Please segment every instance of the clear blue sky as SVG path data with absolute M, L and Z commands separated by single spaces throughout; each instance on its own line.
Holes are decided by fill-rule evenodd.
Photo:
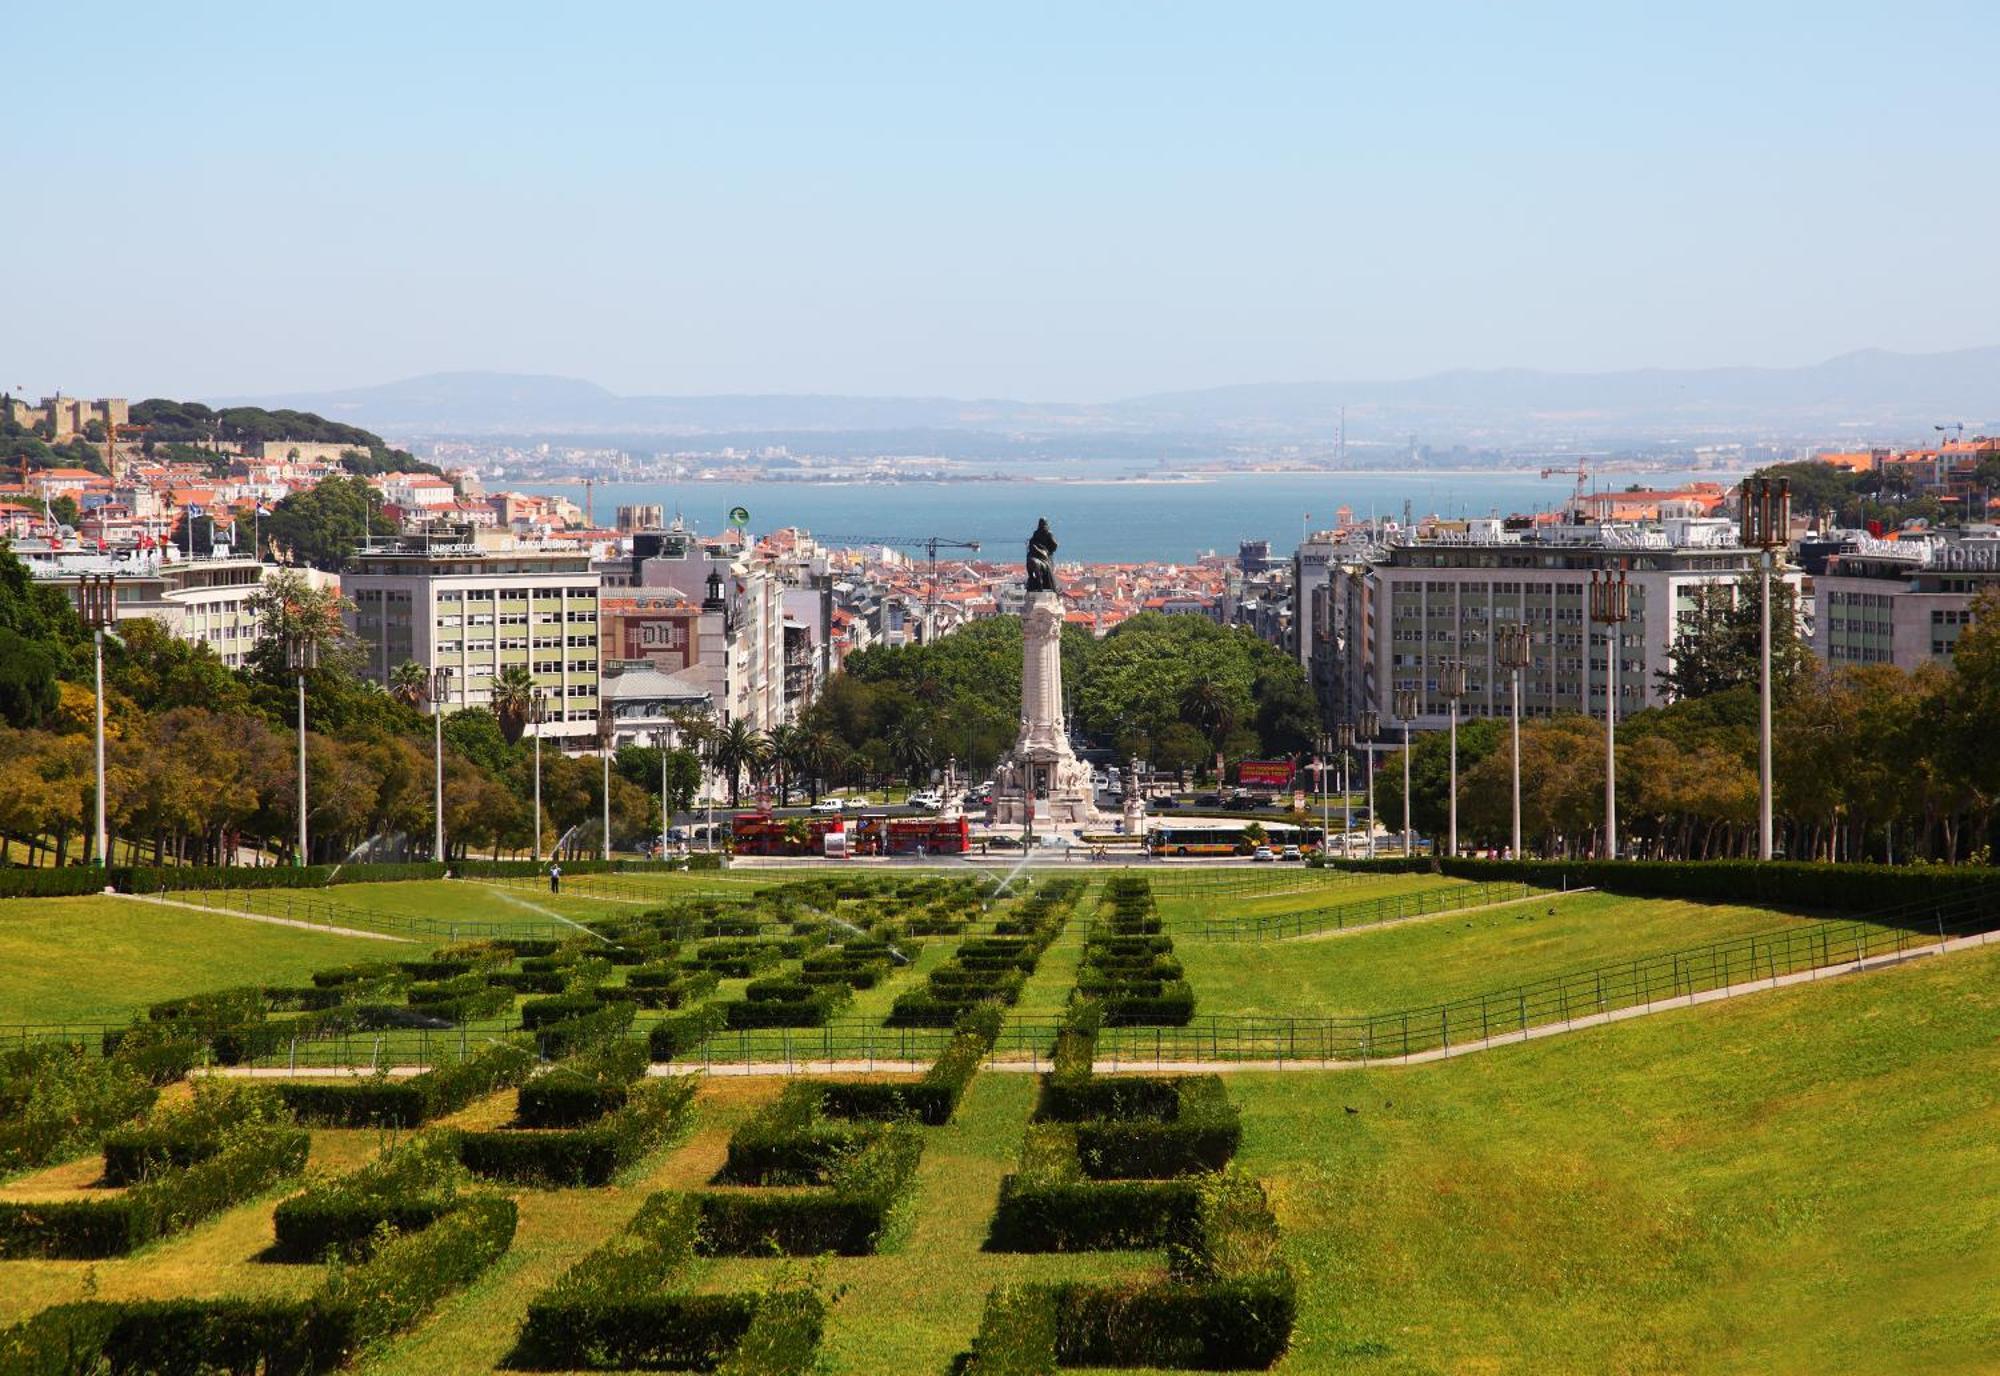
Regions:
M 1519 4 L 457 5 L 30 5 L 9 15 L 0 106 L 12 202 L 0 230 L 9 284 L 0 302 L 0 387 L 193 396 L 359 385 L 427 371 L 479 368 L 585 376 L 622 392 L 823 391 L 1087 400 L 1228 382 L 1397 377 L 1465 365 L 1575 369 L 1809 362 L 1859 346 L 1928 351 L 2000 340 L 2000 106 L 1989 86 L 2000 15 L 1997 4 Z

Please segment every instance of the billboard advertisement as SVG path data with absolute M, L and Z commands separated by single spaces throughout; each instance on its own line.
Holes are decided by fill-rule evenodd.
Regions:
M 1290 786 L 1296 773 L 1295 765 L 1289 760 L 1264 761 L 1244 760 L 1237 765 L 1237 779 L 1239 786 L 1259 788 L 1282 789 Z

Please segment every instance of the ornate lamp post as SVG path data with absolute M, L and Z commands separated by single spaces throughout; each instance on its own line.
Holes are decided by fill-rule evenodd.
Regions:
M 106 630 L 116 622 L 116 574 L 84 575 L 79 586 L 79 608 L 84 622 L 93 628 L 95 661 L 95 826 L 94 837 L 96 862 L 101 868 L 109 866 L 106 800 L 106 767 L 103 654 Z
M 454 671 L 452 667 L 440 665 L 433 669 L 429 685 L 429 694 L 434 720 L 434 837 L 433 860 L 439 864 L 446 861 L 446 845 L 442 764 L 442 717 Z
M 316 640 L 302 634 L 294 634 L 287 641 L 287 665 L 296 673 L 297 690 L 297 863 L 302 867 L 309 864 L 307 815 L 306 727 L 305 714 L 307 673 L 317 665 L 319 647 Z
M 1531 663 L 1532 653 L 1531 635 L 1524 625 L 1508 624 L 1499 629 L 1496 650 L 1496 663 L 1510 674 L 1512 709 L 1511 715 L 1512 765 L 1511 858 L 1518 860 L 1522 857 L 1521 769 L 1520 738 L 1522 671 Z
M 1344 859 L 1350 855 L 1352 821 L 1351 790 L 1349 778 L 1349 769 L 1351 754 L 1356 738 L 1356 728 L 1352 722 L 1340 722 L 1335 729 L 1336 743 L 1340 753 L 1341 784 L 1343 793 L 1343 832 L 1341 852 Z
M 614 722 L 610 706 L 601 702 L 597 721 L 602 767 L 602 834 L 601 857 L 607 863 L 611 857 L 610 792 L 612 745 L 614 737 Z
M 1414 689 L 1400 688 L 1394 690 L 1394 713 L 1401 723 L 1403 743 L 1403 852 L 1406 858 L 1413 852 L 1413 832 L 1411 822 L 1411 723 L 1418 710 L 1418 692 Z
M 1771 621 L 1772 574 L 1778 552 L 1789 544 L 1790 493 L 1788 479 L 1753 478 L 1745 481 L 1740 498 L 1741 537 L 1745 546 L 1759 549 L 1760 600 L 1759 795 L 1759 859 L 1769 861 L 1774 853 L 1772 745 Z
M 537 688 L 531 703 L 529 720 L 534 729 L 533 774 L 533 820 L 534 832 L 533 853 L 535 861 L 539 863 L 542 859 L 542 811 L 541 788 L 542 775 L 541 760 L 541 727 L 548 714 L 547 695 Z
M 1331 855 L 1330 834 L 1330 794 L 1326 782 L 1326 771 L 1333 748 L 1333 737 L 1328 733 L 1322 732 L 1317 735 L 1315 744 L 1316 756 L 1314 773 L 1322 804 L 1322 831 L 1321 856 Z
M 1626 573 L 1621 569 L 1615 576 L 1608 570 L 1593 571 L 1590 588 L 1590 617 L 1593 622 L 1605 626 L 1607 651 L 1606 753 L 1603 858 L 1616 859 L 1619 853 L 1616 796 L 1615 729 L 1618 701 L 1618 663 L 1622 648 L 1622 624 L 1630 617 L 1629 586 Z
M 1438 672 L 1438 690 L 1449 702 L 1450 726 L 1448 837 L 1448 854 L 1455 858 L 1458 854 L 1458 809 L 1457 746 L 1459 703 L 1467 690 L 1467 668 L 1462 660 L 1450 659 L 1442 662 Z
M 1367 785 L 1367 857 L 1371 860 L 1375 858 L 1375 837 L 1376 815 L 1375 805 L 1374 752 L 1373 743 L 1379 732 L 1380 721 L 1379 714 L 1372 710 L 1359 713 L 1358 730 L 1361 738 L 1368 743 L 1365 766 Z

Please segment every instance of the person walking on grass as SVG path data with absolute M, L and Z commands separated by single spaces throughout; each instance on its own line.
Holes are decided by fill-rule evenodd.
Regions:
M 549 878 L 550 890 L 552 894 L 559 893 L 562 873 L 559 863 L 551 863 L 549 870 Z

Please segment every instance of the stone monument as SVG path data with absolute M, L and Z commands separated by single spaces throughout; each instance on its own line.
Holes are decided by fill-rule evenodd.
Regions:
M 996 771 L 988 820 L 995 826 L 1020 826 L 1029 821 L 1052 830 L 1101 825 L 1089 766 L 1075 757 L 1064 725 L 1061 650 L 1065 608 L 1056 583 L 1053 558 L 1057 545 L 1044 517 L 1027 543 L 1027 601 L 1023 615 L 1024 653 L 1020 726 L 1015 745 Z

